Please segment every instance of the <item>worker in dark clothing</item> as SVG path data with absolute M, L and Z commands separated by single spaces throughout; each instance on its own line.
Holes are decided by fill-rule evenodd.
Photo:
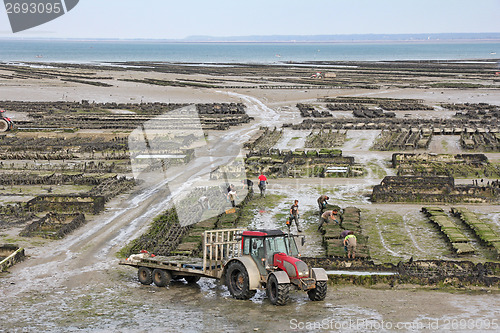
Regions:
M 298 232 L 302 232 L 298 222 L 299 214 L 298 204 L 298 200 L 295 200 L 293 205 L 291 206 L 290 211 L 289 223 L 290 222 L 289 228 L 291 227 L 292 221 L 296 221 L 295 222 L 297 229 Z
M 343 230 L 340 235 L 340 238 L 343 239 L 352 231 L 348 230 Z
M 253 192 L 253 184 L 254 184 L 252 180 L 248 179 L 244 179 L 246 180 L 242 180 L 242 182 L 247 188 L 248 192 Z
M 336 222 L 334 223 L 340 224 L 340 219 L 338 215 L 338 210 L 336 209 L 331 210 L 333 211 L 325 211 L 320 217 L 320 222 L 318 227 L 318 231 L 319 231 L 324 223 L 328 223 L 331 221 L 329 220 Z
M 317 200 L 319 209 L 321 214 L 328 203 L 327 200 L 329 200 L 329 197 L 326 195 L 321 195 Z

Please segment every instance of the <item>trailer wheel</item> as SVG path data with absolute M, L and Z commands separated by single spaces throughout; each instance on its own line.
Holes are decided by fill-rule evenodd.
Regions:
M 171 275 L 169 271 L 161 269 L 154 269 L 152 273 L 152 278 L 155 285 L 159 287 L 164 287 L 168 285 L 170 283 L 171 279 Z
M 10 124 L 6 119 L 0 118 L 0 132 L 5 132 L 9 130 L 11 126 L 10 125 Z
M 310 300 L 315 301 L 322 301 L 325 299 L 327 292 L 327 281 L 317 281 L 316 284 L 316 288 L 312 289 L 307 292 Z
M 150 268 L 144 267 L 139 267 L 138 272 L 138 278 L 141 284 L 145 285 L 149 285 L 153 282 L 152 277 L 152 271 Z
M 256 291 L 249 289 L 249 277 L 246 269 L 241 262 L 233 262 L 228 268 L 226 275 L 226 284 L 232 296 L 237 299 L 243 299 L 241 300 L 249 299 L 255 295 Z
M 277 279 L 275 275 L 272 273 L 268 280 L 266 288 L 266 293 L 270 301 L 274 305 L 284 305 L 289 301 L 289 297 L 290 283 L 285 283 L 279 284 Z
M 198 282 L 200 279 L 200 277 L 198 276 L 184 276 L 184 278 L 187 282 L 191 284 L 194 283 Z

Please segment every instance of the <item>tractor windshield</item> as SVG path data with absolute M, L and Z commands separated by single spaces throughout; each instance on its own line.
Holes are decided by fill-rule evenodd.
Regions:
M 298 250 L 295 241 L 293 237 L 289 237 L 285 235 L 278 237 L 270 237 L 266 238 L 267 253 L 270 255 L 281 252 L 285 253 L 291 256 L 298 256 Z
M 290 250 L 289 255 L 290 255 L 295 257 L 299 255 L 299 253 L 295 240 L 295 238 L 287 235 L 286 240 L 288 242 L 289 252 Z

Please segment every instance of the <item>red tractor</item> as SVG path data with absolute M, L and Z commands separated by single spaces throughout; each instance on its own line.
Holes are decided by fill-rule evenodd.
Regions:
M 249 231 L 241 229 L 220 229 L 203 231 L 203 258 L 199 261 L 190 261 L 180 258 L 149 255 L 147 252 L 133 255 L 119 263 L 138 268 L 138 279 L 142 284 L 147 285 L 153 283 L 159 287 L 163 287 L 169 284 L 172 279 L 184 279 L 189 283 L 197 282 L 200 277 L 219 279 L 226 284 L 232 296 L 238 299 L 248 299 L 254 296 L 257 289 L 265 288 L 270 302 L 275 305 L 283 305 L 288 302 L 290 289 L 307 291 L 309 298 L 314 301 L 322 301 L 326 298 L 328 277 L 324 268 L 309 268 L 306 263 L 297 258 L 299 254 L 294 235 L 286 234 L 279 230 L 257 230 Z
M 314 301 L 321 301 L 325 299 L 327 291 L 327 274 L 323 268 L 309 268 L 305 262 L 296 258 L 299 254 L 295 240 L 295 236 L 286 234 L 279 230 L 257 230 L 255 231 L 244 231 L 241 235 L 241 255 L 231 258 L 224 266 L 223 278 L 232 296 L 238 299 L 248 299 L 254 296 L 257 289 L 264 288 L 271 303 L 277 305 L 285 305 L 289 298 L 289 293 L 291 289 L 307 291 L 309 298 Z
M 4 110 L 0 110 L 0 132 L 6 132 L 13 129 L 13 123 L 11 119 L 4 116 L 5 111 Z

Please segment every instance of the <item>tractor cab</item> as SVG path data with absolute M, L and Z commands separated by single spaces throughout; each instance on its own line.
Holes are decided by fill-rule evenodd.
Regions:
M 294 271 L 292 275 L 298 277 L 296 264 L 299 263 L 299 266 L 304 266 L 303 270 L 307 271 L 307 266 L 300 260 L 296 258 L 301 256 L 293 235 L 283 233 L 281 230 L 257 230 L 253 231 L 244 231 L 242 234 L 242 255 L 250 255 L 257 265 L 259 271 L 262 276 L 267 276 L 268 272 L 276 270 L 278 268 L 287 271 L 289 270 Z

